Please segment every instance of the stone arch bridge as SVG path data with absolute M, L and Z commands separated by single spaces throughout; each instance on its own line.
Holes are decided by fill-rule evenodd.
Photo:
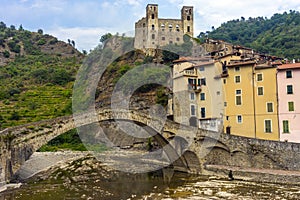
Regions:
M 219 165 L 231 167 L 233 166 L 246 168 L 251 167 L 269 169 L 300 170 L 300 144 L 260 140 L 234 136 L 230 135 L 213 132 L 182 125 L 169 120 L 163 121 L 142 112 L 133 110 L 128 111 L 122 110 L 114 112 L 110 109 L 100 109 L 94 114 L 82 114 L 74 117 L 70 116 L 37 122 L 6 129 L 0 132 L 0 165 L 0 180 L 2 184 L 10 180 L 13 175 L 30 156 L 43 145 L 47 143 L 54 138 L 72 129 L 97 122 L 114 120 L 119 121 L 128 121 L 142 126 L 163 147 L 163 152 L 169 161 L 172 161 L 175 169 L 182 171 L 196 173 L 205 173 L 207 165 Z

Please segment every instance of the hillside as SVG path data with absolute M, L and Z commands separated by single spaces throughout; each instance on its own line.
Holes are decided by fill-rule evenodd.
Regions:
M 72 88 L 76 73 L 82 62 L 84 55 L 75 49 L 73 44 L 68 44 L 59 40 L 52 36 L 43 33 L 41 29 L 36 32 L 32 32 L 25 30 L 20 26 L 17 30 L 14 26 L 6 27 L 5 23 L 0 22 L 0 109 L 0 129 L 7 127 L 64 115 L 71 113 L 71 104 Z
M 218 39 L 223 40 L 230 43 L 237 44 L 252 48 L 259 52 L 277 56 L 290 59 L 300 59 L 300 13 L 297 11 L 291 11 L 288 13 L 286 12 L 282 14 L 274 14 L 270 19 L 262 17 L 252 18 L 246 20 L 243 16 L 241 19 L 232 20 L 222 24 L 219 28 L 214 29 L 210 32 L 205 33 L 201 32 L 198 38 L 203 39 L 207 37 L 214 39 Z

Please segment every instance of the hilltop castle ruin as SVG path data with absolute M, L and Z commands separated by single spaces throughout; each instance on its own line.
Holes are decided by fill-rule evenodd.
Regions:
M 181 13 L 181 19 L 162 19 L 158 18 L 158 4 L 148 4 L 146 8 L 146 17 L 144 17 L 135 23 L 135 40 L 134 47 L 137 49 L 154 49 L 170 44 L 179 44 L 183 43 L 183 37 L 185 34 L 189 35 L 193 38 L 194 26 L 194 21 L 193 6 L 183 6 Z

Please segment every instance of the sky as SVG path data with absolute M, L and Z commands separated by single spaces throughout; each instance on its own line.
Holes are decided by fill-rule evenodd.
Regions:
M 293 10 L 300 11 L 300 0 L 199 0 L 154 0 L 150 1 L 136 0 L 0 0 L 0 21 L 3 21 L 7 26 L 14 25 L 18 28 L 22 24 L 23 28 L 35 32 L 41 28 L 46 34 L 50 34 L 63 41 L 74 40 L 77 49 L 89 51 L 98 45 L 101 35 L 109 32 L 114 34 L 116 33 L 132 35 L 134 30 L 134 25 L 136 21 L 145 16 L 145 9 L 147 4 L 154 3 L 159 5 L 159 18 L 180 18 L 180 12 L 183 5 L 190 6 L 194 6 L 194 23 L 195 29 L 194 34 L 195 38 L 199 33 L 211 30 L 212 25 L 216 28 L 220 26 L 224 22 L 235 19 L 240 19 L 242 16 L 246 18 L 262 16 L 270 18 L 273 14 Z

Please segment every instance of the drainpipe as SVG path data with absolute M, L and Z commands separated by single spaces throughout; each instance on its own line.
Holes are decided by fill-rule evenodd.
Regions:
M 279 102 L 278 87 L 278 77 L 277 79 L 278 74 L 277 65 L 276 68 L 276 95 L 277 107 L 277 111 L 276 116 L 277 116 L 278 132 L 278 138 L 280 142 L 281 140 L 281 132 L 280 128 L 279 113 Z
M 256 131 L 256 106 L 255 95 L 256 97 L 255 88 L 255 84 L 254 86 L 255 82 L 255 74 L 254 70 L 256 66 L 256 65 L 255 63 L 252 69 L 252 81 L 253 97 L 253 101 L 254 117 L 254 138 L 257 138 Z

